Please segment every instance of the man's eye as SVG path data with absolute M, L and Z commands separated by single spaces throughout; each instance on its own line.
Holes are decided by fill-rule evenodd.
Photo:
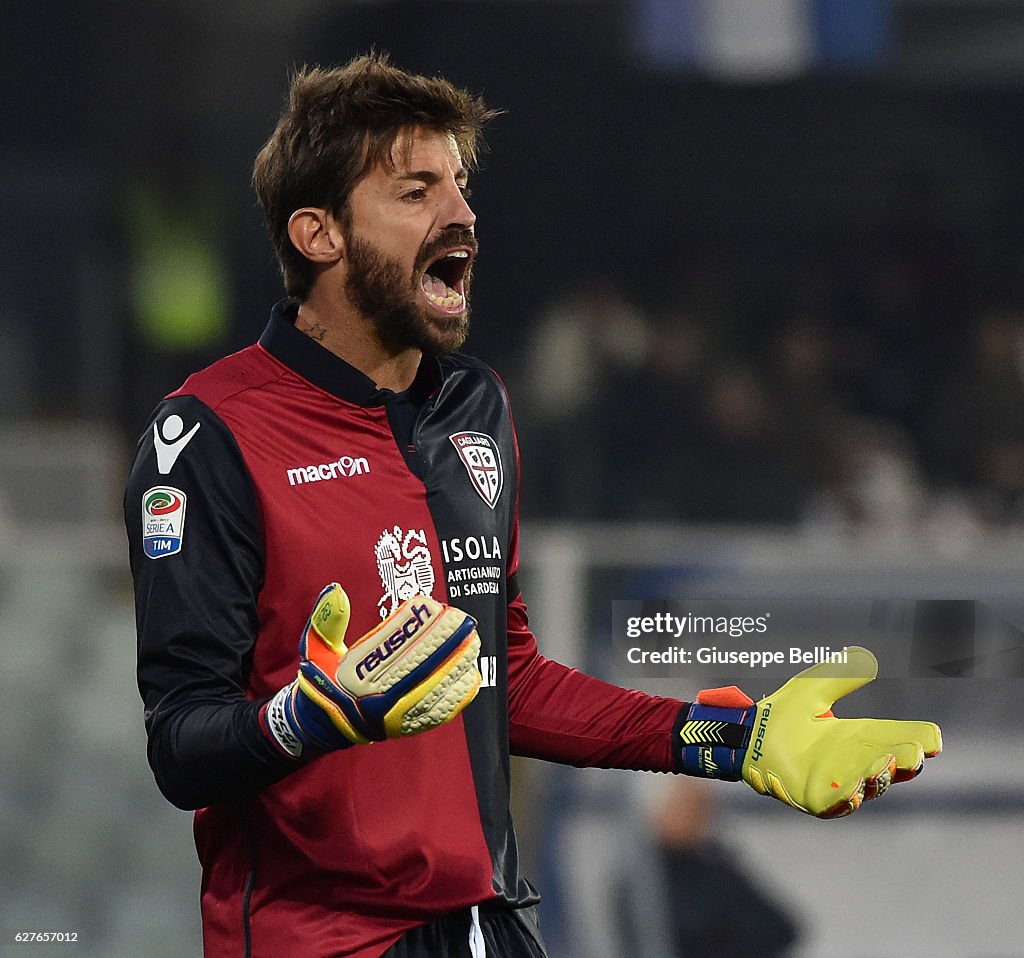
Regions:
M 416 201 L 420 200 L 426 197 L 426 189 L 422 187 L 408 191 L 403 194 L 402 198 L 407 200 Z
M 467 186 L 462 186 L 459 188 L 462 195 L 465 200 L 469 200 L 472 196 L 473 192 L 471 188 Z

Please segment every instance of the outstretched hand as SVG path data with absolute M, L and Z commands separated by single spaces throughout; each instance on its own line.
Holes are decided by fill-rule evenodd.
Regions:
M 929 722 L 874 719 L 838 719 L 832 714 L 833 703 L 877 678 L 877 659 L 868 649 L 854 646 L 846 648 L 844 658 L 821 662 L 794 676 L 775 692 L 756 702 L 736 687 L 702 690 L 681 720 L 676 731 L 677 766 L 683 773 L 732 780 L 742 779 L 755 790 L 818 818 L 833 818 L 849 815 L 865 801 L 881 796 L 893 783 L 910 780 L 920 772 L 926 759 L 940 753 L 943 744 L 938 726 Z

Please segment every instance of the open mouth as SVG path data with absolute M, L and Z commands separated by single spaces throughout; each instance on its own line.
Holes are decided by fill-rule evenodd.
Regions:
M 420 281 L 421 287 L 429 303 L 445 313 L 461 312 L 466 306 L 465 278 L 473 258 L 473 252 L 464 246 L 445 251 L 427 265 Z

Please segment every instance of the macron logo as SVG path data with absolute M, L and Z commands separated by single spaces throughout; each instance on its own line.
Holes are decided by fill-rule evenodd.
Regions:
M 309 483 L 339 478 L 346 478 L 370 473 L 369 463 L 365 457 L 353 457 L 345 455 L 333 461 L 288 469 L 287 474 L 289 485 L 294 486 Z
M 184 423 L 180 416 L 173 414 L 165 419 L 161 425 L 154 423 L 153 428 L 153 437 L 157 460 L 158 472 L 162 475 L 169 474 L 180 454 L 199 429 L 201 424 L 197 422 L 188 432 L 183 435 Z

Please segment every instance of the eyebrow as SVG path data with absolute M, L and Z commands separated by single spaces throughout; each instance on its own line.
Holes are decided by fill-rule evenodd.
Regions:
M 400 181 L 417 180 L 432 185 L 440 182 L 443 176 L 435 171 L 431 170 L 422 170 L 420 171 L 412 171 L 401 174 L 396 178 Z M 469 173 L 467 169 L 461 168 L 454 174 L 456 182 L 468 180 Z

